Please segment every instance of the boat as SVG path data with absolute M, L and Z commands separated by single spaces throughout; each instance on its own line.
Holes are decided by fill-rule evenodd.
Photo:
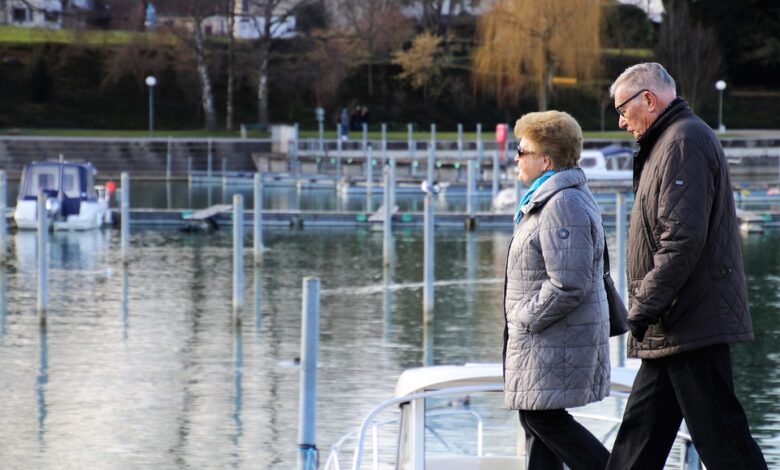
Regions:
M 369 412 L 358 427 L 341 437 L 330 449 L 324 470 L 352 469 L 445 470 L 520 470 L 525 468 L 525 438 L 516 413 L 506 410 L 503 404 L 503 369 L 500 363 L 485 364 L 445 365 L 416 368 L 403 371 L 396 384 L 395 396 L 379 404 Z M 610 396 L 602 401 L 569 412 L 609 447 L 619 426 L 624 402 L 630 392 L 637 369 L 622 367 L 612 367 Z M 687 470 L 702 469 L 700 460 L 683 422 L 665 468 Z M 371 455 L 365 456 L 366 441 L 371 441 Z M 388 413 L 395 413 L 391 418 L 384 417 Z
M 588 183 L 591 187 L 606 188 L 631 188 L 633 176 L 632 164 L 633 154 L 629 148 L 613 145 L 597 150 L 584 150 L 581 154 L 579 165 L 584 171 Z M 518 189 L 514 186 L 500 190 L 493 200 L 492 205 L 494 212 L 505 212 L 514 211 L 516 206 Z
M 58 161 L 33 162 L 26 165 L 23 169 L 14 217 L 17 228 L 24 230 L 37 228 L 37 196 L 42 193 L 46 196 L 46 209 L 49 228 L 55 230 L 89 230 L 101 227 L 103 223 L 109 221 L 108 201 L 109 195 L 104 186 L 95 186 L 94 179 L 96 171 L 93 165 L 87 162 L 69 162 L 62 159 Z

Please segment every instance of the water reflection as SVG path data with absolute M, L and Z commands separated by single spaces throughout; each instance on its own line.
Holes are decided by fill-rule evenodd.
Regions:
M 208 468 L 253 467 L 271 470 L 292 469 L 296 456 L 298 369 L 293 360 L 300 352 L 301 277 L 315 275 L 322 279 L 318 428 L 318 447 L 325 448 L 357 424 L 376 403 L 392 395 L 395 380 L 404 368 L 428 364 L 500 361 L 503 271 L 509 231 L 436 230 L 436 322 L 426 325 L 422 315 L 422 231 L 399 229 L 393 232 L 394 255 L 388 268 L 383 266 L 383 233 L 364 230 L 267 230 L 262 266 L 245 265 L 245 275 L 253 278 L 255 324 L 236 328 L 231 321 L 232 240 L 229 233 L 193 234 L 141 230 L 132 232 L 135 259 L 128 269 L 122 269 L 115 234 L 54 234 L 48 329 L 39 330 L 35 320 L 34 263 L 26 263 L 24 255 L 10 256 L 8 266 L 0 271 L 0 394 L 4 400 L 0 433 L 0 461 L 10 468 Z M 753 429 L 772 466 L 778 466 L 780 400 L 780 233 L 745 238 L 744 247 L 756 342 L 733 347 L 735 384 Z
M 242 382 L 243 376 L 243 342 L 241 328 L 239 324 L 235 324 L 233 330 L 233 350 L 234 366 L 233 370 L 234 394 L 234 404 L 232 416 L 235 428 L 234 434 L 232 440 L 234 445 L 238 446 L 243 435 L 243 425 L 241 416 L 243 405 L 243 386 Z M 240 457 L 236 456 L 240 461 Z
M 3 340 L 6 333 L 7 298 L 7 280 L 6 267 L 4 264 L 0 264 L 0 346 L 2 346 Z
M 126 264 L 123 263 L 121 275 L 121 305 L 123 333 L 123 338 L 125 341 L 128 337 L 129 321 L 129 289 L 128 268 Z
M 260 265 L 255 265 L 254 270 L 254 303 L 255 325 L 256 334 L 259 336 L 262 330 L 262 271 Z
M 45 323 L 40 325 L 39 330 L 39 360 L 36 390 L 36 398 L 38 406 L 38 427 L 37 438 L 40 445 L 44 445 L 45 425 L 45 421 L 48 414 L 45 393 L 47 385 L 49 381 L 48 372 L 48 342 L 47 327 Z

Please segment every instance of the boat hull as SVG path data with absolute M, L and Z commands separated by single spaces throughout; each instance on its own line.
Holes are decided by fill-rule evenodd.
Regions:
M 55 217 L 55 219 L 49 221 L 49 227 L 56 231 L 81 230 L 90 230 L 100 228 L 103 224 L 105 220 L 108 207 L 106 201 L 102 200 L 95 201 L 81 201 L 78 214 L 72 214 L 64 218 Z M 37 230 L 37 201 L 33 200 L 23 200 L 18 201 L 14 214 L 14 220 L 17 228 L 21 230 Z

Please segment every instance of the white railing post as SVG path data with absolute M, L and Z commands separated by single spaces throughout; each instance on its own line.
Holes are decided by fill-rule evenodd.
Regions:
M 243 212 L 244 206 L 243 199 L 243 195 L 234 193 L 233 198 L 233 318 L 236 323 L 241 322 L 241 315 L 243 308 L 243 223 Z
M 255 173 L 254 180 L 253 228 L 254 258 L 255 265 L 260 264 L 263 247 L 262 225 L 263 199 L 263 193 L 262 173 Z
M 120 215 L 121 223 L 121 258 L 123 263 L 127 264 L 129 260 L 129 248 L 130 218 L 129 212 L 130 202 L 130 191 L 129 176 L 127 172 L 122 172 L 120 181 L 121 187 Z
M 46 324 L 48 296 L 47 288 L 48 286 L 48 249 L 47 251 L 48 225 L 46 203 L 47 197 L 45 193 L 41 192 L 38 196 L 37 207 L 37 232 L 38 237 L 37 242 L 37 279 L 38 283 L 37 302 L 38 319 L 40 324 Z
M 319 323 L 320 281 L 317 277 L 305 277 L 303 280 L 301 352 L 300 368 L 299 422 L 298 445 L 299 449 L 298 470 L 314 470 L 313 458 L 316 453 L 315 439 L 316 435 L 316 411 L 317 389 L 316 383 L 317 375 Z

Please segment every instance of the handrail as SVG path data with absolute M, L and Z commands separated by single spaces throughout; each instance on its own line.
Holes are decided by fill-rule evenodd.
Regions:
M 367 431 L 372 425 L 374 419 L 379 413 L 392 406 L 418 399 L 447 395 L 477 392 L 503 391 L 503 383 L 493 383 L 495 384 L 476 385 L 450 388 L 413 393 L 400 397 L 396 397 L 387 400 L 374 407 L 362 421 L 360 427 L 345 434 L 333 445 L 325 465 L 325 469 L 329 469 L 332 461 L 336 470 L 341 468 L 338 458 L 339 449 L 346 441 L 356 434 L 358 435 L 353 457 L 352 470 L 359 470 L 362 462 L 363 448 Z M 616 423 L 620 423 L 621 419 L 605 416 L 576 412 L 571 415 L 577 418 Z M 679 431 L 676 436 L 683 440 L 687 447 L 692 445 L 692 439 L 690 434 Z M 394 418 L 373 425 L 373 427 L 398 420 Z M 482 421 L 477 412 L 471 412 L 478 416 L 478 420 Z M 681 462 L 682 468 L 686 462 Z
M 456 394 L 474 392 L 499 391 L 503 390 L 503 383 L 493 383 L 495 384 L 478 385 L 458 387 L 414 393 L 399 397 L 392 398 L 387 400 L 376 407 L 366 416 L 362 422 L 358 432 L 359 436 L 354 455 L 352 468 L 355 470 L 359 469 L 362 461 L 363 445 L 365 438 L 365 434 L 373 419 L 377 414 L 390 406 L 399 404 L 422 398 L 426 398 L 444 395 Z

